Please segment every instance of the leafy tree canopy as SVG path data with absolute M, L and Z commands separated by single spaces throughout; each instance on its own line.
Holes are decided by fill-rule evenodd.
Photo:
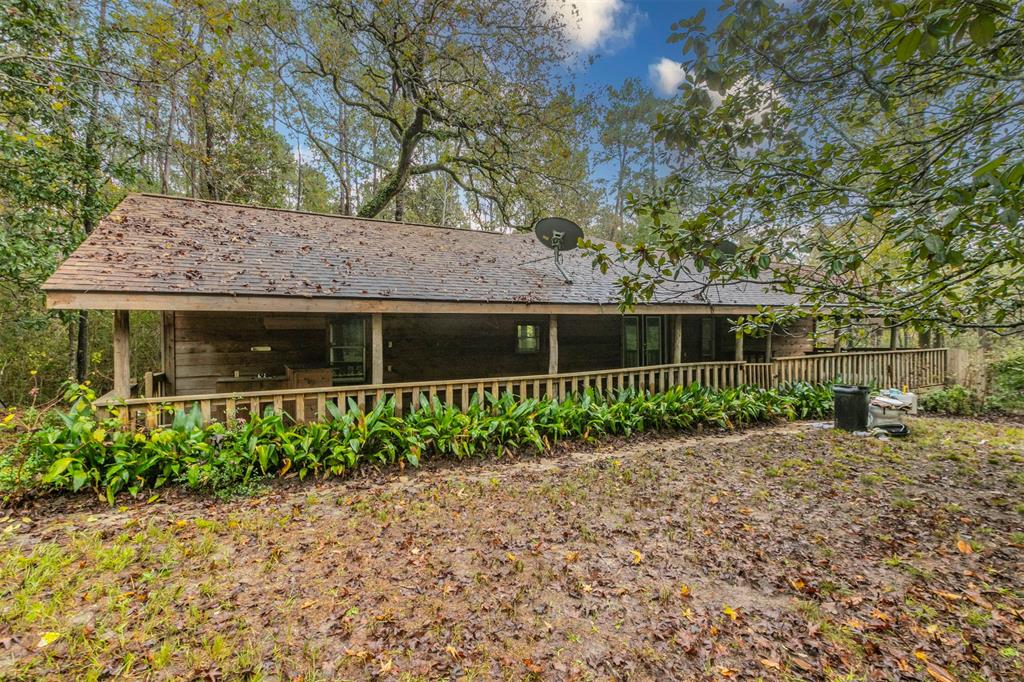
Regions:
M 673 283 L 701 271 L 714 282 L 759 279 L 800 294 L 812 310 L 828 310 L 840 327 L 870 316 L 922 328 L 1024 330 L 1024 233 L 1020 223 L 1024 183 L 1024 5 L 989 1 L 810 0 L 788 7 L 766 0 L 725 0 L 723 20 L 713 30 L 705 26 L 703 13 L 675 24 L 672 39 L 689 57 L 679 97 L 657 126 L 658 136 L 676 154 L 671 177 L 659 192 L 637 198 L 635 209 L 656 227 L 649 243 L 596 254 L 600 266 L 622 268 L 621 290 L 626 305 L 671 294 Z M 695 196 L 692 177 L 703 177 L 711 187 Z M 723 240 L 736 244 L 735 255 L 722 248 Z M 766 314 L 748 324 L 765 323 L 773 316 Z

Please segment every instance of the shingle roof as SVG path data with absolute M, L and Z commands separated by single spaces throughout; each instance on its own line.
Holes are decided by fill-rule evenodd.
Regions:
M 43 286 L 46 291 L 137 294 L 191 294 L 493 303 L 616 304 L 616 273 L 600 273 L 581 250 L 565 253 L 563 266 L 574 284 L 564 283 L 550 258 L 551 253 L 530 234 L 509 234 L 326 215 L 145 194 L 132 194 L 125 198 Z M 677 288 L 668 304 L 781 305 L 796 303 L 795 297 L 770 291 L 762 284 L 737 284 L 703 289 L 696 283 Z

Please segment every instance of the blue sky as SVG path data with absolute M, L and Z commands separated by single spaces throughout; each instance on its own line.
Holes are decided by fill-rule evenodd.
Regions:
M 706 23 L 713 25 L 718 19 L 718 3 L 695 0 L 549 0 L 550 6 L 559 8 L 578 51 L 582 56 L 594 58 L 590 65 L 582 61 L 573 68 L 575 82 L 584 89 L 601 89 L 607 85 L 618 85 L 628 78 L 637 78 L 660 94 L 667 96 L 673 91 L 682 75 L 677 63 L 682 59 L 681 45 L 667 43 L 671 25 L 679 19 L 688 18 L 704 8 L 707 14 Z

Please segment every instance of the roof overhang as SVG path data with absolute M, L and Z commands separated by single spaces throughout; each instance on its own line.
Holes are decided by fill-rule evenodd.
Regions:
M 47 290 L 47 308 L 62 310 L 120 310 L 305 313 L 334 314 L 356 313 L 447 314 L 596 314 L 619 315 L 623 313 L 616 304 L 565 304 L 514 302 L 460 302 L 423 300 L 361 299 L 285 296 L 235 296 L 231 295 L 110 292 L 91 292 Z M 633 306 L 630 312 L 634 314 L 750 314 L 758 311 L 755 306 L 700 304 L 695 303 L 658 303 Z

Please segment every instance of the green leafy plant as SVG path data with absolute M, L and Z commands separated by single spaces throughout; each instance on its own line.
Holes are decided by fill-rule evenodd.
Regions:
M 640 431 L 686 431 L 702 426 L 728 428 L 775 420 L 824 416 L 832 409 L 830 388 L 795 383 L 776 390 L 748 387 L 715 390 L 695 384 L 675 387 L 659 394 L 630 388 L 611 395 L 589 389 L 562 400 L 521 399 L 511 394 L 475 396 L 465 411 L 424 397 L 413 413 L 398 417 L 393 398 L 383 400 L 367 413 L 351 400 L 344 410 L 328 401 L 329 420 L 292 425 L 272 410 L 229 426 L 216 422 L 203 427 L 198 407 L 176 411 L 168 427 L 136 432 L 124 429 L 116 413 L 101 419 L 93 407 L 94 394 L 85 386 L 72 384 L 65 393 L 69 411 L 57 413 L 57 423 L 25 433 L 18 445 L 33 455 L 34 484 L 43 488 L 79 491 L 88 488 L 111 503 L 121 491 L 133 495 L 174 482 L 220 496 L 255 490 L 265 478 L 273 476 L 342 476 L 360 466 L 419 465 L 424 457 L 464 459 L 475 456 L 501 456 L 519 452 L 544 452 L 568 437 L 591 441 L 613 435 L 627 436 Z
M 975 414 L 982 408 L 982 401 L 974 391 L 958 384 L 930 391 L 922 395 L 920 401 L 921 407 L 927 412 L 955 415 L 970 415 Z
M 1001 358 L 990 365 L 988 370 L 990 395 L 986 402 L 986 406 L 993 409 L 1012 411 L 1024 410 L 1024 347 L 1019 347 L 1008 352 Z

